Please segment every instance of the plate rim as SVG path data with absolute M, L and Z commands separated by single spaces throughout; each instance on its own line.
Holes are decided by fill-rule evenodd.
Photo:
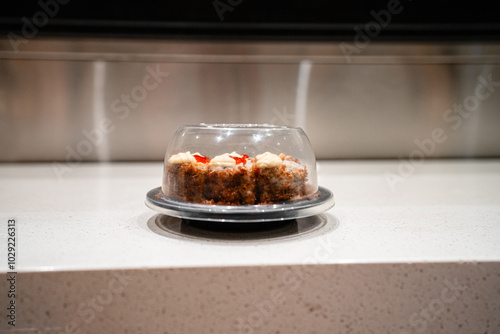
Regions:
M 161 193 L 161 187 L 156 187 L 147 192 L 145 203 L 147 207 L 160 213 L 180 218 L 195 220 L 224 222 L 239 223 L 254 223 L 259 222 L 288 220 L 307 217 L 324 212 L 332 208 L 335 204 L 334 195 L 332 191 L 326 187 L 318 186 L 318 190 L 319 196 L 312 199 L 288 203 L 234 206 L 210 204 L 186 203 L 163 198 L 158 198 L 156 194 Z M 287 216 L 278 216 L 276 215 L 287 211 Z M 216 208 L 216 212 L 210 211 Z

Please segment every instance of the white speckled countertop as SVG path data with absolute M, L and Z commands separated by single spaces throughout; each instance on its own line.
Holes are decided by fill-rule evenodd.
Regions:
M 320 217 L 327 222 L 324 227 L 301 236 L 274 240 L 214 241 L 182 237 L 160 230 L 154 222 L 159 216 L 144 205 L 146 192 L 161 185 L 162 163 L 80 164 L 58 180 L 50 164 L 0 164 L 0 200 L 2 227 L 10 217 L 17 219 L 17 267 L 20 292 L 17 330 L 30 330 L 39 333 L 186 333 L 201 332 L 228 333 L 350 333 L 499 333 L 500 324 L 500 160 L 443 160 L 425 162 L 409 170 L 398 161 L 361 161 L 319 162 L 319 184 L 329 188 L 335 193 L 336 206 Z M 6 227 L 0 230 L 0 259 L 6 259 Z M 7 281 L 2 277 L 0 291 L 8 291 Z M 6 265 L 1 265 L 0 273 L 8 278 Z M 0 330 L 13 329 L 1 321 Z M 2 310 L 6 299 L 0 299 Z
M 335 195 L 336 205 L 328 213 L 328 219 L 333 222 L 333 228 L 292 240 L 258 241 L 244 243 L 224 242 L 206 242 L 171 238 L 153 232 L 148 220 L 157 214 L 144 205 L 145 192 L 160 185 L 162 174 L 162 165 L 158 163 L 114 164 L 81 164 L 59 181 L 50 164 L 1 165 L 0 170 L 2 217 L 17 217 L 19 248 L 18 270 L 23 271 L 108 269 L 113 268 L 144 268 L 286 264 L 300 264 L 315 251 L 319 238 L 328 239 L 331 248 L 328 256 L 319 256 L 318 263 L 430 262 L 441 261 L 500 261 L 500 161 L 428 161 L 416 168 L 412 176 L 398 179 L 392 190 L 387 180 L 387 172 L 398 174 L 398 163 L 388 161 L 372 162 L 319 162 L 319 184 L 331 189 Z

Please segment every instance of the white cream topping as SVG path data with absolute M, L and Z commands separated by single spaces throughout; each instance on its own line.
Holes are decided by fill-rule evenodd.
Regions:
M 229 156 L 241 158 L 244 156 L 237 153 L 238 152 L 233 151 L 233 152 L 228 154 Z
M 196 159 L 194 157 L 188 150 L 187 152 L 183 152 L 176 154 L 172 156 L 168 159 L 168 163 L 175 164 L 194 163 L 196 163 Z M 199 156 L 199 152 L 194 154 L 198 154 Z
M 232 154 L 236 152 L 234 152 L 230 154 L 229 153 L 225 153 L 221 155 L 214 157 L 209 163 L 209 165 L 213 166 L 222 167 L 232 167 L 236 165 L 235 159 L 231 158 L 231 154 L 232 156 L 236 156 Z
M 277 155 L 269 152 L 264 153 L 256 156 L 256 166 L 259 168 L 265 168 L 281 166 L 283 162 L 281 158 Z

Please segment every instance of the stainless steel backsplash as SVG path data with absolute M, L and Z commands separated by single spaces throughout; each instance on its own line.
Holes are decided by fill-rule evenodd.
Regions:
M 38 38 L 21 45 L 15 50 L 8 39 L 0 39 L 0 162 L 35 161 L 161 160 L 173 132 L 182 124 L 213 123 L 270 123 L 300 126 L 306 131 L 319 158 L 477 157 L 499 157 L 500 150 L 500 43 L 372 43 L 362 48 L 354 49 L 355 43 L 280 41 L 230 41 L 111 39 L 62 39 Z

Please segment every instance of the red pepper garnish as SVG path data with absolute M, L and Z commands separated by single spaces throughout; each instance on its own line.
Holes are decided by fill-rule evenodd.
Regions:
M 249 157 L 248 155 L 242 155 L 242 157 L 235 157 L 231 156 L 231 158 L 233 158 L 235 160 L 236 164 L 242 164 L 240 163 L 244 164 L 246 163 L 246 159 L 250 158 Z
M 210 162 L 210 158 L 209 158 L 205 156 L 197 155 L 193 155 L 193 156 L 196 160 L 197 162 L 206 164 Z

